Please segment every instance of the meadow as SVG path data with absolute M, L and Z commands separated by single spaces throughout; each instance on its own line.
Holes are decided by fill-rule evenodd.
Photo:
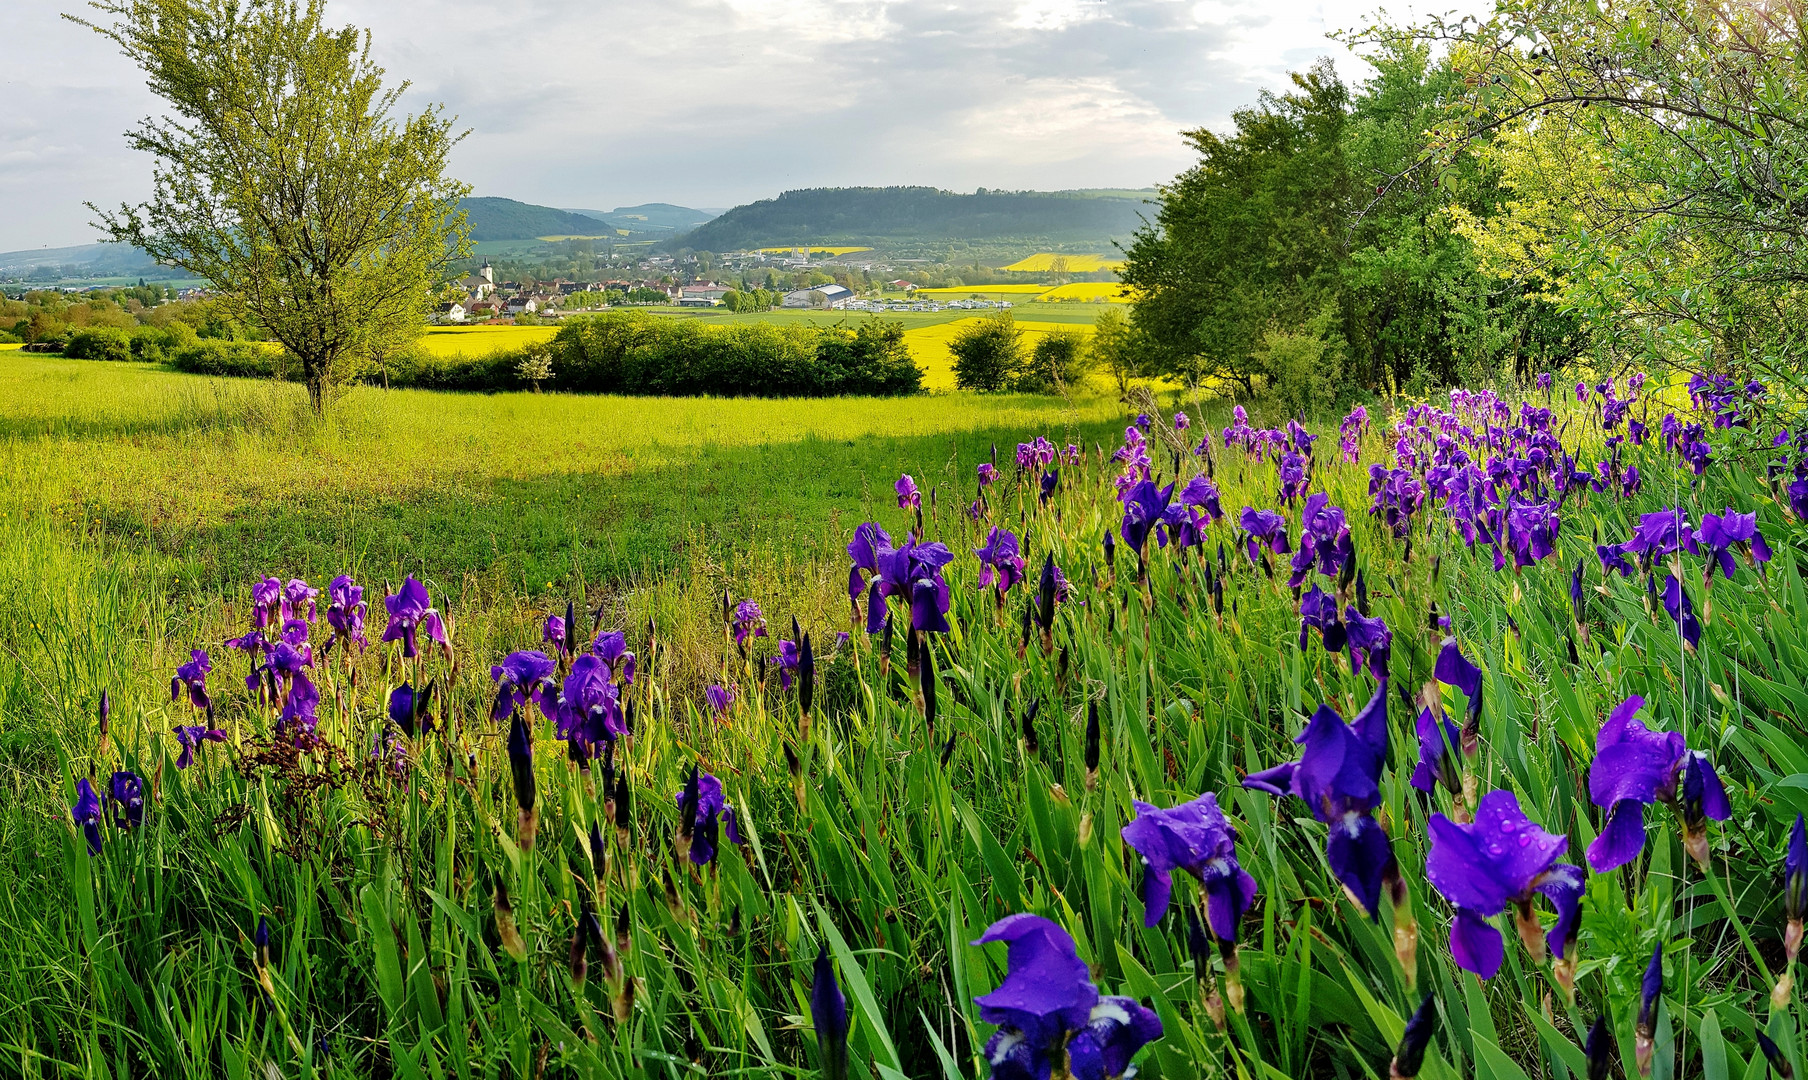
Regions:
M 319 427 L 288 388 L 12 354 L 1 362 L 0 717 L 8 802 L 1 812 L 0 1048 L 24 1075 L 1099 1077 L 1411 1077 L 1759 1077 L 1802 1064 L 1792 969 L 1808 887 L 1802 548 L 1808 472 L 1773 400 L 1725 385 L 1512 387 L 1385 403 L 1311 424 L 1145 397 L 1135 424 L 1116 401 L 963 396 L 771 403 L 353 391 Z

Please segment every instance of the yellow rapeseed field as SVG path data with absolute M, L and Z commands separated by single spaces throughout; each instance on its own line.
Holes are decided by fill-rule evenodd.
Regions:
M 981 316 L 907 330 L 903 338 L 914 359 L 925 370 L 924 387 L 933 391 L 949 391 L 956 388 L 953 370 L 953 358 L 947 346 L 960 328 L 979 321 Z M 1094 330 L 1090 324 L 1052 322 L 1017 319 L 1014 326 L 1025 332 L 1021 341 L 1025 349 L 1033 348 L 1039 336 L 1057 332 L 1072 332 L 1087 336 Z
M 557 332 L 557 328 L 550 326 L 489 326 L 455 327 L 432 327 L 420 338 L 420 345 L 435 356 L 446 356 L 458 354 L 479 355 L 527 344 L 550 340 Z
M 1108 282 L 1077 282 L 1055 288 L 1036 297 L 1038 302 L 1101 302 L 1124 303 L 1130 302 L 1129 290 L 1121 284 Z
M 1092 254 L 1037 253 L 1001 269 L 1011 272 L 1042 273 L 1052 272 L 1089 273 L 1104 270 L 1117 270 L 1123 266 L 1123 262 L 1103 255 Z

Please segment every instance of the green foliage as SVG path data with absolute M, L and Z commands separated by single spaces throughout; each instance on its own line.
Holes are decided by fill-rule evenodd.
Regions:
M 1012 315 L 1005 311 L 959 328 L 949 342 L 948 347 L 954 358 L 954 370 L 957 386 L 962 389 L 989 392 L 1005 390 L 1023 363 L 1022 331 L 1016 328 Z
M 261 325 L 297 359 L 316 409 L 324 409 L 330 386 L 382 341 L 422 325 L 433 304 L 433 288 L 469 249 L 457 204 L 469 189 L 442 176 L 456 138 L 450 122 L 435 108 L 398 120 L 393 113 L 402 88 L 383 86 L 383 71 L 370 60 L 368 35 L 325 26 L 324 0 L 131 0 L 96 0 L 92 7 L 116 21 L 95 27 L 147 73 L 151 88 L 175 115 L 148 119 L 127 136 L 131 146 L 156 157 L 150 202 L 99 215 L 111 236 L 214 284 L 229 315 Z
M 1061 331 L 1042 335 L 1035 343 L 1028 357 L 1012 375 L 1012 388 L 1020 392 L 1039 393 L 1061 393 L 1082 383 L 1092 364 L 1084 336 L 1072 331 Z
M 1127 393 L 1132 379 L 1145 373 L 1141 356 L 1131 323 L 1117 307 L 1108 307 L 1098 315 L 1094 323 L 1092 335 L 1086 344 L 1091 366 L 1104 371 L 1111 377 L 1121 398 Z
M 1601 354 L 1623 363 L 1736 366 L 1800 385 L 1807 347 L 1802 282 L 1808 278 L 1808 223 L 1800 209 L 1808 182 L 1808 99 L 1802 92 L 1808 7 L 1796 0 L 1770 4 L 1700 4 L 1663 0 L 1627 7 L 1558 0 L 1503 5 L 1492 18 L 1455 28 L 1434 22 L 1406 32 L 1458 42 L 1452 53 L 1465 90 L 1420 163 L 1424 172 L 1474 154 L 1499 173 L 1507 193 L 1500 213 L 1460 220 L 1489 273 L 1506 282 L 1535 285 L 1584 326 Z
M 1385 38 L 1368 58 L 1377 73 L 1352 94 L 1324 61 L 1295 78 L 1295 90 L 1234 114 L 1236 132 L 1226 137 L 1205 130 L 1188 134 L 1202 159 L 1162 192 L 1159 212 L 1131 245 L 1123 279 L 1140 290 L 1133 317 L 1142 365 L 1189 382 L 1229 382 L 1248 395 L 1267 388 L 1259 355 L 1275 327 L 1289 332 L 1329 310 L 1335 318 L 1325 333 L 1343 343 L 1339 393 L 1481 381 L 1559 367 L 1588 347 L 1575 319 L 1550 304 L 1534 282 L 1504 282 L 1479 270 L 1474 248 L 1456 226 L 1458 213 L 1488 218 L 1501 201 L 1498 172 L 1461 157 L 1437 174 L 1418 172 L 1377 192 L 1369 182 L 1405 170 L 1428 149 L 1428 135 L 1465 94 L 1462 77 L 1445 61 L 1431 62 L 1426 48 L 1397 35 Z
M 1326 339 L 1335 318 L 1327 311 L 1296 330 L 1271 327 L 1251 357 L 1253 366 L 1262 376 L 1269 395 L 1289 413 L 1323 414 L 1336 405 L 1340 392 L 1342 342 Z
M 284 352 L 251 342 L 201 339 L 176 347 L 169 352 L 168 361 L 175 370 L 191 374 L 255 378 L 293 379 L 298 372 L 298 365 Z
M 129 361 L 134 358 L 133 339 L 125 330 L 113 327 L 98 327 L 72 331 L 66 339 L 63 351 L 69 358 L 109 361 Z

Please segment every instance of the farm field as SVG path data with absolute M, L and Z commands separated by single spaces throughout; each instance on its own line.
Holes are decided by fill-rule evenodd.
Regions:
M 1037 253 L 1002 268 L 1008 272 L 1046 273 L 1060 268 L 1061 272 L 1078 273 L 1089 273 L 1104 270 L 1117 270 L 1123 266 L 1122 260 L 1094 254 Z
M 711 324 L 758 322 L 781 324 L 796 322 L 812 325 L 832 325 L 872 318 L 894 320 L 906 326 L 905 340 L 914 358 L 926 371 L 925 388 L 935 392 L 955 389 L 951 358 L 946 345 L 961 324 L 977 318 L 963 311 L 868 314 L 856 312 L 775 311 L 739 314 L 717 309 L 647 308 L 663 317 L 710 320 Z M 436 356 L 463 353 L 474 356 L 553 338 L 557 327 L 478 326 L 474 327 L 433 327 L 422 337 L 422 344 Z M 1083 303 L 1055 303 L 1014 312 L 1016 324 L 1025 331 L 1025 345 L 1032 348 L 1037 335 L 1060 331 L 1088 333 L 1102 306 Z
M 1656 1075 L 1764 1076 L 1752 1037 L 1766 1030 L 1795 1056 L 1784 955 L 1784 850 L 1803 797 L 1804 532 L 1761 479 L 1772 414 L 1732 386 L 1693 399 L 1680 388 L 1479 392 L 1266 429 L 1281 418 L 1146 401 L 1146 429 L 1111 402 L 1002 397 L 758 402 L 350 391 L 324 427 L 308 417 L 298 388 L 174 375 L 147 366 L 11 356 L 0 369 L 0 853 L 18 887 L 0 893 L 0 1042 L 67 1074 L 531 1075 L 813 1075 L 845 1034 L 850 1076 L 979 1076 L 1014 1022 L 985 1003 L 1027 978 L 1107 1006 L 1066 1047 L 1102 1039 L 1147 1077 L 1384 1075 L 1415 1012 L 1427 1079 L 1586 1075 L 1588 1055 L 1657 1058 Z M 1485 416 L 1515 445 L 1564 429 L 1580 472 L 1524 466 L 1519 495 L 1465 505 L 1446 477 L 1459 453 L 1492 454 L 1470 422 Z M 254 603 L 312 651 L 261 699 L 243 676 L 266 650 Z M 337 638 L 355 601 L 324 588 L 340 572 L 366 587 L 365 645 Z M 1703 425 L 1608 451 L 1603 427 Z M 786 649 L 793 617 L 815 644 L 808 666 Z M 1653 748 L 1616 765 L 1616 739 Z

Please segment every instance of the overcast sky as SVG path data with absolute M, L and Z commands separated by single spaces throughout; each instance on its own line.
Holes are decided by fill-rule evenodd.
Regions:
M 1225 124 L 1231 111 L 1321 55 L 1332 55 L 1347 76 L 1356 63 L 1326 32 L 1359 24 L 1377 0 L 708 0 L 328 0 L 329 19 L 370 27 L 379 63 L 415 87 L 405 102 L 443 102 L 473 132 L 455 153 L 453 170 L 478 193 L 566 207 L 610 208 L 654 201 L 723 208 L 803 186 L 922 184 L 957 190 L 1148 186 L 1168 179 L 1190 162 L 1180 130 Z M 80 0 L 0 0 L 0 195 L 0 251 L 96 240 L 84 203 L 143 199 L 149 163 L 126 149 L 121 133 L 158 107 L 135 68 L 94 32 L 59 18 Z

